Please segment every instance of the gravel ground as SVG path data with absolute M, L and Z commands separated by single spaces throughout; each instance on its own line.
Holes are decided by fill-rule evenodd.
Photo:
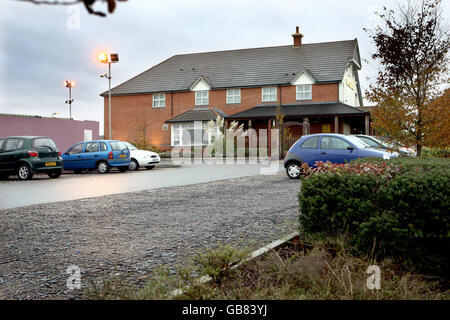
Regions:
M 296 230 L 298 206 L 297 194 L 301 182 L 288 179 L 283 172 L 273 176 L 256 176 L 185 186 L 159 189 L 10 209 L 0 211 L 0 299 L 78 299 L 83 297 L 83 289 L 89 287 L 91 282 L 98 283 L 112 277 L 120 277 L 128 284 L 143 285 L 156 267 L 167 267 L 174 271 L 176 267 L 185 263 L 192 254 L 220 244 L 249 245 L 255 249 Z M 81 270 L 82 290 L 68 291 L 66 284 L 67 279 L 66 268 L 71 265 L 78 266 Z

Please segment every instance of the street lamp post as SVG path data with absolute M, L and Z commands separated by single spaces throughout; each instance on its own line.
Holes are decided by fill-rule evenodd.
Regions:
M 109 54 L 109 56 L 105 53 L 101 53 L 99 57 L 100 61 L 103 63 L 108 64 L 108 74 L 103 74 L 99 77 L 104 77 L 108 79 L 109 83 L 108 97 L 109 107 L 108 117 L 109 121 L 109 133 L 108 138 L 112 140 L 111 119 L 111 68 L 111 63 L 117 63 L 119 60 L 118 55 L 117 53 L 113 54 Z
M 66 80 L 63 82 L 66 88 L 67 86 L 69 89 L 69 100 L 66 100 L 65 103 L 68 104 L 69 104 L 69 107 L 70 117 L 68 118 L 72 119 L 71 112 L 71 105 L 74 101 L 74 99 L 72 99 L 71 94 L 72 87 L 76 86 L 74 81 L 68 81 Z

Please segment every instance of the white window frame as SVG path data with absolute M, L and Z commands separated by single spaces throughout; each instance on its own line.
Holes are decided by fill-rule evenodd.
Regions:
M 263 87 L 262 90 L 262 102 L 273 102 L 277 101 L 277 87 Z
M 195 105 L 209 105 L 209 91 L 205 90 L 200 90 L 202 91 L 195 91 Z
M 310 84 L 300 84 L 296 86 L 296 100 L 312 100 L 312 85 Z
M 227 89 L 226 96 L 226 103 L 229 104 L 240 104 L 241 102 L 241 89 Z
M 211 143 L 212 138 L 213 134 L 214 136 L 218 133 L 211 132 L 207 132 L 206 141 L 204 136 L 206 132 L 204 126 L 205 122 L 197 121 L 195 122 L 185 122 L 173 123 L 171 126 L 171 147 L 182 147 L 201 146 L 205 146 L 209 143 Z M 183 130 L 198 130 L 201 129 L 202 138 L 202 142 L 199 144 L 192 143 L 192 140 L 187 141 L 183 141 Z M 193 139 L 192 135 L 190 139 Z
M 165 107 L 165 93 L 155 93 L 157 94 L 153 94 L 153 98 L 152 107 L 155 108 L 161 108 Z

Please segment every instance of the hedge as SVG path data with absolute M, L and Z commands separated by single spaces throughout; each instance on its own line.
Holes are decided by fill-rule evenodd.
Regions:
M 450 169 L 450 159 L 444 158 L 414 158 L 395 158 L 386 161 L 381 158 L 367 158 L 355 160 L 350 163 L 369 163 L 378 164 L 385 163 L 390 165 L 402 167 L 402 172 L 406 172 L 413 171 L 411 172 L 423 171 L 438 169 L 447 170 L 445 169 Z
M 448 275 L 450 256 L 450 221 L 449 217 L 450 199 L 449 185 L 450 179 L 450 169 L 442 163 L 434 165 L 422 160 L 416 162 L 417 167 L 407 160 L 402 162 L 404 171 L 392 177 L 346 172 L 342 174 L 312 174 L 304 180 L 299 194 L 300 214 L 299 218 L 302 232 L 311 233 L 319 233 L 325 236 L 349 235 L 353 246 L 362 253 L 372 254 L 377 258 L 393 257 L 400 262 L 404 262 L 423 272 L 444 275 Z

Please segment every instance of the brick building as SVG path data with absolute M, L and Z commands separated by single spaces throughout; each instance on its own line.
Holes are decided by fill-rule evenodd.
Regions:
M 358 75 L 361 65 L 357 40 L 304 44 L 297 26 L 292 45 L 177 55 L 166 60 L 112 89 L 112 138 L 137 142 L 142 139 L 163 149 L 169 149 L 174 146 L 189 145 L 192 141 L 184 141 L 182 130 L 195 130 L 193 121 L 208 121 L 221 114 L 227 121 L 238 121 L 254 129 L 270 129 L 274 126 L 277 109 L 284 115 L 284 124 L 296 139 L 304 134 L 326 132 L 350 134 L 369 132 L 369 112 L 362 107 L 361 90 Z M 108 94 L 104 92 L 105 127 L 108 128 Z

